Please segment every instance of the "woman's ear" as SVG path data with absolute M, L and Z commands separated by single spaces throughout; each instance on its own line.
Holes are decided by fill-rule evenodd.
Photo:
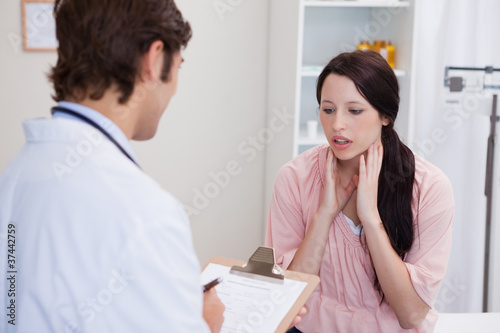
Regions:
M 389 125 L 391 122 L 390 118 L 386 116 L 382 116 L 382 125 L 385 126 Z

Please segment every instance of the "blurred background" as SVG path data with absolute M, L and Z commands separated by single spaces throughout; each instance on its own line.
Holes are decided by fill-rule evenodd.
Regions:
M 193 38 L 182 54 L 185 60 L 180 71 L 178 90 L 162 119 L 156 137 L 149 141 L 132 143 L 142 168 L 184 204 L 191 221 L 194 245 L 201 265 L 214 255 L 245 260 L 263 243 L 273 181 L 279 167 L 306 149 L 325 142 L 318 120 L 314 91 L 316 77 L 328 60 L 340 52 L 361 48 L 365 40 L 371 48 L 380 40 L 386 44 L 376 49 L 385 56 L 394 55 L 393 64 L 401 86 L 402 102 L 397 128 L 404 141 L 417 153 L 440 167 L 453 182 L 457 209 L 453 233 L 453 246 L 448 273 L 435 306 L 441 312 L 478 312 L 482 311 L 486 234 L 491 236 L 489 267 L 488 311 L 500 312 L 500 247 L 495 244 L 500 238 L 500 177 L 498 152 L 491 182 L 494 190 L 491 230 L 486 230 L 487 200 L 484 194 L 487 146 L 493 95 L 500 90 L 498 72 L 486 73 L 485 67 L 500 68 L 500 20 L 496 17 L 500 11 L 500 2 L 494 0 L 326 1 L 274 0 L 176 0 L 177 5 L 193 28 Z M 56 60 L 56 52 L 27 50 L 23 46 L 23 2 L 19 0 L 1 0 L 0 5 L 0 101 L 0 173 L 24 144 L 22 119 L 50 116 L 52 88 L 45 76 Z M 26 17 L 27 29 L 32 33 L 46 25 L 45 17 Z M 450 91 L 449 83 L 452 76 L 462 78 L 460 91 Z M 454 66 L 475 69 L 444 72 L 445 68 Z

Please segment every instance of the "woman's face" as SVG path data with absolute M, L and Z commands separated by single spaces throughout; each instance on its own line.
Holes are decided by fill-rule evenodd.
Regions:
M 337 158 L 342 161 L 358 160 L 361 154 L 365 153 L 371 144 L 377 140 L 380 144 L 382 125 L 389 125 L 389 119 L 384 117 L 365 100 L 356 88 L 354 82 L 347 77 L 334 74 L 329 74 L 325 80 L 321 92 L 320 115 L 320 120 L 327 139 Z

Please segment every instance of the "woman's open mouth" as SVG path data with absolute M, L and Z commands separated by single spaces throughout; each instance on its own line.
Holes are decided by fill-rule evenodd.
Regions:
M 333 136 L 331 140 L 333 144 L 333 146 L 337 149 L 345 149 L 349 147 L 352 143 L 352 141 L 347 138 L 340 136 Z

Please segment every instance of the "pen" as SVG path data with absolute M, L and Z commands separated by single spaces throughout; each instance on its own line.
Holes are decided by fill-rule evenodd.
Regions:
M 219 284 L 221 281 L 222 283 L 222 278 L 220 277 L 218 278 L 217 278 L 208 283 L 203 286 L 203 292 L 207 292 L 208 291 L 212 288 Z

